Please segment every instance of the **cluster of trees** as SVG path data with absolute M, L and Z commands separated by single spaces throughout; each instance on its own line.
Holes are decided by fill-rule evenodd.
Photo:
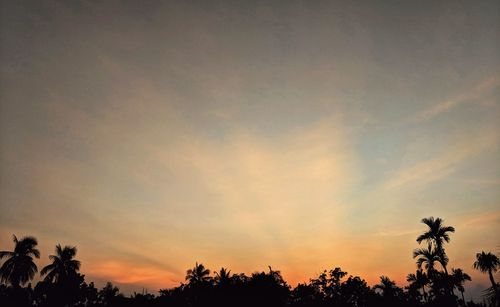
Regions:
M 442 219 L 432 217 L 421 220 L 429 228 L 416 239 L 419 244 L 425 243 L 427 247 L 415 249 L 413 256 L 416 260 L 417 270 L 407 276 L 408 285 L 403 288 L 398 287 L 395 282 L 386 276 L 380 276 L 380 284 L 370 287 L 360 276 L 352 276 L 338 268 L 326 270 L 308 282 L 299 284 L 293 288 L 283 278 L 280 272 L 271 268 L 266 272 L 256 272 L 248 276 L 242 273 L 234 274 L 229 269 L 223 268 L 211 275 L 211 271 L 202 264 L 197 264 L 191 269 L 187 270 L 185 282 L 174 288 L 160 290 L 158 295 L 146 293 L 136 293 L 127 297 L 120 293 L 118 288 L 109 283 L 99 291 L 92 282 L 87 283 L 83 275 L 79 273 L 80 263 L 75 257 L 77 251 L 75 247 L 56 245 L 55 254 L 49 256 L 51 263 L 40 270 L 41 279 L 33 288 L 30 282 L 38 271 L 34 258 L 40 258 L 40 253 L 36 247 L 38 242 L 34 237 L 26 237 L 19 240 L 14 236 L 14 251 L 0 251 L 0 259 L 6 258 L 0 269 L 0 305 L 8 307 L 39 306 L 61 307 L 134 306 L 274 306 L 340 306 L 344 307 L 397 306 L 499 306 L 499 285 L 495 282 L 493 274 L 500 268 L 499 258 L 495 254 L 482 252 L 477 254 L 473 267 L 489 275 L 492 287 L 485 290 L 485 299 L 483 303 L 466 302 L 464 295 L 464 283 L 471 280 L 470 276 L 459 269 L 448 270 L 448 258 L 445 251 L 444 245 L 450 241 L 449 235 L 456 230 L 452 227 L 443 225 Z

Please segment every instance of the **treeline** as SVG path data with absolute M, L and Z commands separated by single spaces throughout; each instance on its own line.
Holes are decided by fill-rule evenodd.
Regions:
M 403 288 L 399 287 L 389 277 L 381 276 L 379 284 L 371 287 L 360 276 L 352 276 L 338 268 L 327 270 L 305 283 L 292 287 L 285 281 L 280 272 L 269 267 L 268 271 L 254 273 L 249 276 L 242 273 L 234 273 L 224 267 L 213 273 L 203 265 L 198 263 L 186 272 L 185 282 L 174 288 L 160 290 L 158 295 L 147 293 L 135 293 L 129 296 L 122 295 L 118 288 L 109 283 L 103 289 L 97 289 L 92 282 L 86 283 L 84 275 L 80 274 L 80 262 L 75 259 L 77 251 L 76 247 L 56 245 L 55 254 L 49 256 L 51 263 L 40 270 L 41 280 L 33 287 L 30 282 L 39 271 L 33 259 L 41 257 L 37 247 L 38 241 L 33 237 L 25 237 L 19 240 L 14 236 L 14 250 L 0 252 L 0 259 L 5 259 L 0 269 L 0 306 L 81 307 L 114 306 L 120 307 L 135 306 L 240 306 L 244 307 L 275 306 L 330 306 L 334 307 L 417 306 L 488 306 L 499 307 L 499 285 L 495 282 L 493 274 L 500 268 L 499 258 L 491 252 L 487 253 L 483 252 L 477 254 L 473 267 L 488 275 L 492 286 L 484 291 L 484 302 L 479 303 L 464 300 L 465 282 L 470 281 L 470 276 L 460 269 L 448 269 L 449 260 L 444 247 L 450 240 L 450 234 L 456 230 L 452 227 L 443 225 L 442 219 L 432 217 L 421 220 L 429 228 L 416 239 L 419 244 L 424 243 L 425 248 L 415 248 L 413 256 L 416 261 L 416 271 L 407 275 L 408 285 Z

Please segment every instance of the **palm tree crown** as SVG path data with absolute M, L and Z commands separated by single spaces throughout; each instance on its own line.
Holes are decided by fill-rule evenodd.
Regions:
M 455 228 L 451 226 L 443 226 L 443 220 L 440 218 L 428 217 L 430 218 L 424 218 L 420 221 L 428 226 L 428 230 L 419 236 L 418 236 L 416 240 L 419 244 L 423 241 L 425 241 L 428 243 L 429 251 L 433 246 L 436 252 L 436 254 L 441 258 L 437 261 L 440 262 L 444 270 L 446 275 L 448 275 L 447 267 L 448 259 L 444 250 L 443 246 L 445 242 L 448 243 L 450 239 L 449 233 L 455 232 Z
M 17 287 L 21 284 L 24 284 L 33 278 L 37 271 L 37 267 L 33 260 L 33 257 L 40 258 L 40 252 L 36 247 L 38 243 L 36 238 L 29 236 L 25 237 L 20 240 L 14 235 L 12 240 L 15 244 L 14 251 L 0 251 L 0 259 L 4 258 L 8 258 L 0 268 L 0 281 L 3 283 L 10 283 L 13 287 Z
M 428 249 L 415 249 L 413 253 L 413 258 L 417 258 L 417 266 L 420 270 L 423 266 L 427 271 L 428 276 L 432 275 L 435 270 L 435 264 L 436 262 L 440 262 L 443 260 L 437 252 L 431 247 L 426 248 Z M 444 258 L 446 264 L 449 258 Z
M 452 273 L 451 275 L 453 279 L 455 285 L 459 291 L 465 291 L 461 289 L 465 288 L 463 286 L 463 285 L 465 282 L 466 281 L 471 281 L 471 277 L 466 273 L 464 273 L 462 269 L 458 268 L 459 269 L 452 269 Z
M 214 272 L 215 274 L 215 278 L 214 278 L 217 284 L 221 285 L 225 285 L 230 283 L 231 279 L 231 275 L 230 274 L 231 270 L 225 269 L 227 268 L 222 267 L 219 272 Z
M 44 280 L 57 283 L 64 280 L 67 277 L 79 271 L 80 265 L 80 261 L 74 259 L 77 251 L 76 247 L 65 246 L 63 249 L 59 243 L 55 248 L 56 255 L 50 255 L 49 257 L 52 261 L 52 263 L 44 267 L 40 272 L 42 276 L 46 275 Z
M 386 276 L 380 276 L 380 284 L 376 285 L 372 288 L 381 290 L 384 297 L 392 297 L 396 296 L 398 288 L 397 287 L 394 281 L 390 280 L 390 278 Z
M 476 254 L 476 260 L 473 265 L 474 268 L 484 273 L 488 273 L 489 275 L 490 281 L 495 292 L 498 291 L 498 287 L 494 280 L 493 276 L 493 272 L 497 272 L 500 267 L 500 261 L 498 257 L 494 254 L 490 252 L 486 253 L 484 251 Z
M 427 231 L 419 236 L 416 241 L 420 244 L 423 240 L 430 244 L 434 244 L 435 248 L 438 250 L 442 250 L 444 242 L 450 243 L 449 233 L 455 232 L 455 228 L 451 226 L 443 226 L 443 220 L 440 218 L 428 217 L 430 218 L 423 218 L 421 222 L 427 225 L 429 228 Z
M 205 268 L 203 264 L 198 264 L 196 261 L 195 267 L 191 269 L 187 270 L 186 274 L 187 274 L 185 279 L 189 282 L 190 285 L 196 285 L 208 282 L 212 278 L 208 275 L 210 275 L 210 270 L 206 268 Z
M 471 281 L 471 277 L 466 273 L 464 273 L 462 269 L 458 268 L 459 269 L 452 269 L 452 273 L 451 275 L 453 284 L 462 295 L 462 299 L 465 304 L 464 291 L 465 291 L 464 284 L 467 281 Z

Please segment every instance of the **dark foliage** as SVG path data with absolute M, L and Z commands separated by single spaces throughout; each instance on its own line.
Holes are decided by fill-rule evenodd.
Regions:
M 454 232 L 454 227 L 444 226 L 441 219 L 428 218 L 421 221 L 429 227 L 428 231 L 418 237 L 417 242 L 427 242 L 427 248 L 415 250 L 417 271 L 407 275 L 408 285 L 404 288 L 398 287 L 395 282 L 386 276 L 381 276 L 379 283 L 371 287 L 360 277 L 351 275 L 337 267 L 323 272 L 308 282 L 292 287 L 286 282 L 280 272 L 269 266 L 267 271 L 255 272 L 249 276 L 242 273 L 232 273 L 227 267 L 213 273 L 201 263 L 186 271 L 186 283 L 173 288 L 159 290 L 159 294 L 135 293 L 129 296 L 122 295 L 117 287 L 109 283 L 98 291 L 92 282 L 86 283 L 84 275 L 79 273 L 80 263 L 76 258 L 76 247 L 56 245 L 56 254 L 49 257 L 53 262 L 42 269 L 41 274 L 44 278 L 33 288 L 30 283 L 24 287 L 20 286 L 31 280 L 37 270 L 32 257 L 38 257 L 37 242 L 32 236 L 18 240 L 14 237 L 15 251 L 2 251 L 0 255 L 7 258 L 0 268 L 2 280 L 0 287 L 0 306 L 11 307 L 37 306 L 44 307 L 96 307 L 100 306 L 119 307 L 148 307 L 161 306 L 184 307 L 221 306 L 264 307 L 300 306 L 321 307 L 374 307 L 378 306 L 395 307 L 403 306 L 424 307 L 498 306 L 498 286 L 493 279 L 492 272 L 496 272 L 499 267 L 498 257 L 490 253 L 478 253 L 474 267 L 483 272 L 489 274 L 492 286 L 485 290 L 485 303 L 464 302 L 464 283 L 471 280 L 470 276 L 460 269 L 452 269 L 451 274 L 447 271 L 448 258 L 445 253 L 444 244 L 450 241 L 449 232 Z

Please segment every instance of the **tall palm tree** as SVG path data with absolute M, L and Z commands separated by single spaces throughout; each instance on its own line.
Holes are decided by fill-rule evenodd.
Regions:
M 473 265 L 474 268 L 484 273 L 488 272 L 490 281 L 492 283 L 492 287 L 497 294 L 498 292 L 498 287 L 493 277 L 493 272 L 497 272 L 500 267 L 500 261 L 498 257 L 490 252 L 486 253 L 484 251 L 476 254 L 476 260 Z
M 231 272 L 232 271 L 222 267 L 219 272 L 214 272 L 215 274 L 215 279 L 214 277 L 215 282 L 219 285 L 226 285 L 230 283 L 231 279 L 231 275 L 230 274 Z
M 440 218 L 428 217 L 430 218 L 424 218 L 420 221 L 426 225 L 430 228 L 425 232 L 416 238 L 416 240 L 419 244 L 423 241 L 427 241 L 430 250 L 433 245 L 436 251 L 436 252 L 441 259 L 440 262 L 444 270 L 446 275 L 448 275 L 447 266 L 447 258 L 443 246 L 446 241 L 447 244 L 450 240 L 449 233 L 455 232 L 455 228 L 451 226 L 443 226 L 443 220 Z
M 46 275 L 44 279 L 46 281 L 58 283 L 65 280 L 69 276 L 79 271 L 80 267 L 80 261 L 74 259 L 77 251 L 76 247 L 65 246 L 63 249 L 59 243 L 55 249 L 56 255 L 50 255 L 49 257 L 52 261 L 52 263 L 44 267 L 40 272 L 42 276 Z
M 459 269 L 452 269 L 452 277 L 454 288 L 455 286 L 459 292 L 460 290 L 462 296 L 463 304 L 465 305 L 464 291 L 465 291 L 464 285 L 465 281 L 471 281 L 471 277 L 466 273 L 464 273 L 461 269 L 457 268 Z
M 411 273 L 407 275 L 407 281 L 415 285 L 416 288 L 421 288 L 423 296 L 425 301 L 427 301 L 427 294 L 425 290 L 425 286 L 429 284 L 429 280 L 426 274 L 422 269 L 418 269 L 415 274 Z
M 197 285 L 201 284 L 206 283 L 211 280 L 210 274 L 210 270 L 206 268 L 205 268 L 203 264 L 198 264 L 196 261 L 195 267 L 191 269 L 187 270 L 187 274 L 185 278 L 189 283 L 191 285 Z
M 432 277 L 435 272 L 435 263 L 438 262 L 438 263 L 442 260 L 439 254 L 430 246 L 429 245 L 427 249 L 415 249 L 413 253 L 413 258 L 417 258 L 417 261 L 416 261 L 418 269 L 422 269 L 423 266 L 426 269 L 428 277 Z M 447 257 L 446 260 L 447 262 Z
M 4 258 L 8 258 L 0 268 L 0 281 L 3 283 L 9 283 L 14 287 L 19 287 L 20 284 L 24 285 L 25 283 L 34 278 L 35 274 L 37 271 L 37 267 L 33 260 L 33 257 L 40 258 L 40 252 L 36 247 L 38 243 L 36 238 L 29 236 L 25 237 L 20 240 L 13 234 L 13 241 L 15 244 L 14 251 L 0 251 L 0 259 Z

